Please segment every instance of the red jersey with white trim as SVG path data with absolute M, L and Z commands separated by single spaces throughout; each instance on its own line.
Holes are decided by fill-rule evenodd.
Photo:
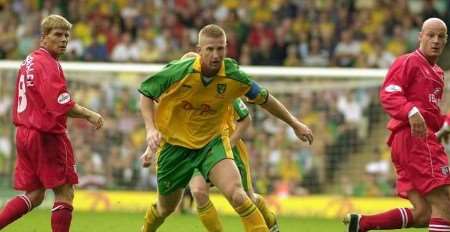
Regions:
M 47 50 L 40 48 L 31 53 L 24 61 L 21 65 L 17 75 L 16 84 L 15 97 L 13 101 L 13 121 L 15 125 L 50 133 L 65 133 L 66 129 L 67 113 L 71 110 L 75 103 L 68 92 L 64 74 L 58 60 L 51 56 Z
M 438 65 L 429 63 L 422 53 L 418 50 L 411 53 L 406 54 L 397 58 L 390 68 L 383 84 L 380 90 L 380 99 L 382 106 L 391 118 L 388 123 L 387 128 L 393 132 L 397 131 L 402 128 L 409 126 L 408 114 L 413 107 L 417 107 L 421 114 L 424 118 L 428 128 L 434 132 L 438 131 L 441 127 L 445 119 L 438 105 L 443 96 L 444 82 L 444 72 Z

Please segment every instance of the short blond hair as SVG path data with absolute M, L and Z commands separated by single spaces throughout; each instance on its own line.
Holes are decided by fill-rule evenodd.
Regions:
M 185 54 L 179 59 L 182 59 L 193 58 L 199 56 L 199 54 L 194 52 L 189 52 Z
M 58 29 L 69 30 L 72 28 L 72 24 L 66 19 L 62 16 L 58 15 L 49 15 L 44 18 L 41 23 L 41 32 L 44 36 L 45 35 L 49 34 L 52 29 Z
M 224 30 L 219 26 L 215 24 L 210 24 L 205 26 L 199 31 L 198 38 L 200 44 L 200 41 L 203 36 L 204 36 L 212 38 L 219 38 L 223 37 L 226 41 L 226 34 Z

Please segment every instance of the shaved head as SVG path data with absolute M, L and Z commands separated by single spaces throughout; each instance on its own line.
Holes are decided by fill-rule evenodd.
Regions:
M 428 60 L 429 62 L 434 63 L 436 62 L 438 58 L 441 54 L 447 42 L 447 27 L 444 21 L 438 18 L 429 18 L 423 23 L 421 31 L 419 34 L 419 49 Z
M 425 20 L 423 24 L 422 25 L 422 31 L 423 31 L 430 28 L 441 28 L 446 30 L 444 31 L 447 31 L 447 27 L 444 21 L 438 18 L 430 18 L 426 20 Z

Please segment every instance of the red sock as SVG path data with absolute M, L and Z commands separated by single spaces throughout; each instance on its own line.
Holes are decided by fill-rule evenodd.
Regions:
M 450 222 L 440 218 L 431 218 L 429 225 L 429 232 L 450 232 Z
M 29 199 L 26 195 L 21 195 L 13 198 L 8 201 L 3 208 L 0 213 L 0 229 L 4 228 L 5 227 L 9 224 L 13 222 L 28 212 L 32 209 L 32 205 L 30 200 Z
M 362 215 L 360 222 L 360 231 L 364 232 L 373 229 L 395 229 L 406 228 L 411 225 L 413 220 L 411 210 L 407 208 L 399 208 L 397 209 L 393 209 L 389 211 L 379 214 L 367 216 L 368 215 Z
M 69 232 L 72 216 L 73 207 L 70 204 L 62 202 L 55 202 L 52 209 L 51 223 L 52 227 L 52 232 Z

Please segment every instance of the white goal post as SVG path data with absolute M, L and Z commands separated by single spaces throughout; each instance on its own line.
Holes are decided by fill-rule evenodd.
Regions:
M 287 67 L 265 66 L 241 66 L 242 69 L 260 83 L 268 88 L 273 92 L 295 92 L 306 89 L 347 88 L 370 87 L 379 86 L 387 71 L 388 70 L 382 69 L 352 68 L 309 67 Z M 144 64 L 122 63 L 73 62 L 61 62 L 62 66 L 68 79 L 77 79 L 83 81 L 91 82 L 104 81 L 109 78 L 113 81 L 121 80 L 122 84 L 130 86 L 136 86 L 146 77 L 161 70 L 163 66 L 162 64 Z M 0 61 L 0 69 L 1 75 L 4 75 L 3 71 L 12 72 L 16 72 L 22 61 L 6 61 Z

